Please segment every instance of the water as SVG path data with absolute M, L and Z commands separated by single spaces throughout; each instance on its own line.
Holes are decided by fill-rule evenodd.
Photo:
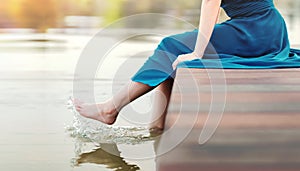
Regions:
M 137 125 L 124 120 L 126 113 L 121 113 L 115 125 L 110 128 L 99 123 L 91 123 L 92 121 L 84 120 L 67 108 L 68 97 L 72 95 L 74 70 L 81 52 L 86 43 L 90 40 L 90 36 L 47 35 L 50 39 L 57 39 L 61 41 L 47 42 L 24 41 L 28 39 L 45 37 L 45 35 L 18 35 L 2 34 L 0 45 L 0 95 L 0 106 L 1 110 L 0 121 L 1 136 L 0 141 L 0 170 L 28 170 L 32 171 L 39 170 L 77 170 L 101 170 L 108 171 L 120 169 L 127 170 L 131 168 L 137 170 L 155 170 L 155 163 L 154 158 L 137 160 L 132 157 L 131 153 L 137 151 L 142 154 L 154 155 L 154 141 L 150 138 L 145 124 Z M 113 80 L 108 78 L 115 72 L 116 67 L 110 67 L 105 70 L 107 75 L 97 77 L 95 81 L 96 99 L 100 101 L 107 99 L 113 92 Z M 133 50 L 137 47 L 152 48 L 156 46 L 156 42 L 148 41 L 144 43 L 133 41 L 128 41 L 121 45 L 112 53 L 117 54 L 113 63 L 120 63 L 128 53 L 134 55 Z M 149 95 L 134 104 L 136 112 L 149 108 Z M 124 84 L 126 80 L 117 79 L 114 86 L 116 90 Z M 141 62 L 147 57 L 135 58 Z M 104 158 L 110 162 L 103 162 Z

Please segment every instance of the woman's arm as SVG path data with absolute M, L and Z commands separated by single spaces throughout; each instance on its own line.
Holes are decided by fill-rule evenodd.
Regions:
M 194 52 L 197 56 L 201 58 L 204 53 L 204 51 L 206 48 L 208 44 L 210 39 L 215 25 L 218 19 L 220 9 L 221 1 L 222 0 L 203 0 L 202 3 L 200 19 L 199 26 L 199 30 Z
M 199 58 L 203 58 L 202 57 L 211 37 L 213 30 L 215 25 L 218 20 L 219 13 L 221 4 L 221 0 L 202 0 L 201 12 L 199 26 L 197 40 L 195 46 L 194 52 L 189 54 L 179 55 L 177 59 L 173 62 L 173 69 L 176 69 L 178 63 L 183 62 L 181 61 L 191 60 Z

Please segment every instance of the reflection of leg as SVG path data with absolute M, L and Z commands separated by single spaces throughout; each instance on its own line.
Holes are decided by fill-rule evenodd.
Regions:
M 88 163 L 101 164 L 106 165 L 107 168 L 112 169 L 120 170 L 133 171 L 140 170 L 138 166 L 137 165 L 129 164 L 121 157 L 120 158 L 120 153 L 116 144 L 100 144 L 101 148 L 98 149 L 92 152 L 86 153 L 81 154 L 77 160 L 77 164 L 79 165 L 84 163 Z
M 156 170 L 160 170 L 159 168 L 159 164 L 160 164 L 159 162 L 159 158 L 161 154 L 160 153 L 159 148 L 161 137 L 159 136 L 157 136 L 154 141 L 153 144 L 154 152 L 155 156 L 154 160 L 155 162 Z
M 122 108 L 139 97 L 152 90 L 155 87 L 148 86 L 148 85 L 137 82 L 130 81 L 127 85 L 123 87 L 120 91 L 109 100 L 107 102 L 96 104 L 88 104 L 81 102 L 78 100 L 74 100 L 74 102 L 76 109 L 82 116 L 100 121 L 107 124 L 112 124 L 114 123 L 119 112 Z
M 154 131 L 159 131 L 163 130 L 164 126 L 165 119 L 167 112 L 169 102 L 173 84 L 173 80 L 172 79 L 168 79 L 159 85 L 156 89 L 154 102 L 153 106 L 152 122 L 150 125 L 150 130 L 152 130 L 154 134 L 156 132 Z

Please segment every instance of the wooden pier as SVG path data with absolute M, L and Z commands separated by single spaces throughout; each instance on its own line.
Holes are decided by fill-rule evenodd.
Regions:
M 184 68 L 178 70 L 174 85 L 166 123 L 167 128 L 162 136 L 158 146 L 158 154 L 162 154 L 157 159 L 158 163 L 157 170 L 162 171 L 247 171 L 296 171 L 300 170 L 300 69 L 279 69 L 257 70 L 235 70 L 227 69 L 223 71 L 219 70 L 189 69 Z M 199 144 L 199 136 L 204 127 L 212 107 L 222 109 L 222 105 L 224 108 L 222 118 L 216 130 L 211 138 L 204 144 Z M 220 115 L 217 113 L 212 120 L 214 120 L 205 126 L 211 127 L 205 131 L 213 131 L 214 124 Z

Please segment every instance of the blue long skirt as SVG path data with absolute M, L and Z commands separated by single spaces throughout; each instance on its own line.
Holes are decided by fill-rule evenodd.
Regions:
M 210 42 L 202 59 L 197 59 L 180 63 L 177 67 L 198 68 L 213 68 L 236 69 L 259 69 L 282 68 L 289 68 L 300 67 L 300 50 L 291 49 L 290 46 L 285 22 L 279 12 L 275 8 L 271 8 L 260 13 L 254 13 L 246 17 L 234 17 L 229 20 L 215 26 Z M 195 30 L 170 36 L 163 39 L 155 50 L 153 55 L 148 58 L 148 59 L 136 74 L 132 78 L 133 81 L 143 83 L 152 86 L 156 86 L 168 79 L 174 78 L 175 72 L 172 68 L 172 64 L 179 55 L 193 52 L 196 43 L 196 39 L 199 31 Z

